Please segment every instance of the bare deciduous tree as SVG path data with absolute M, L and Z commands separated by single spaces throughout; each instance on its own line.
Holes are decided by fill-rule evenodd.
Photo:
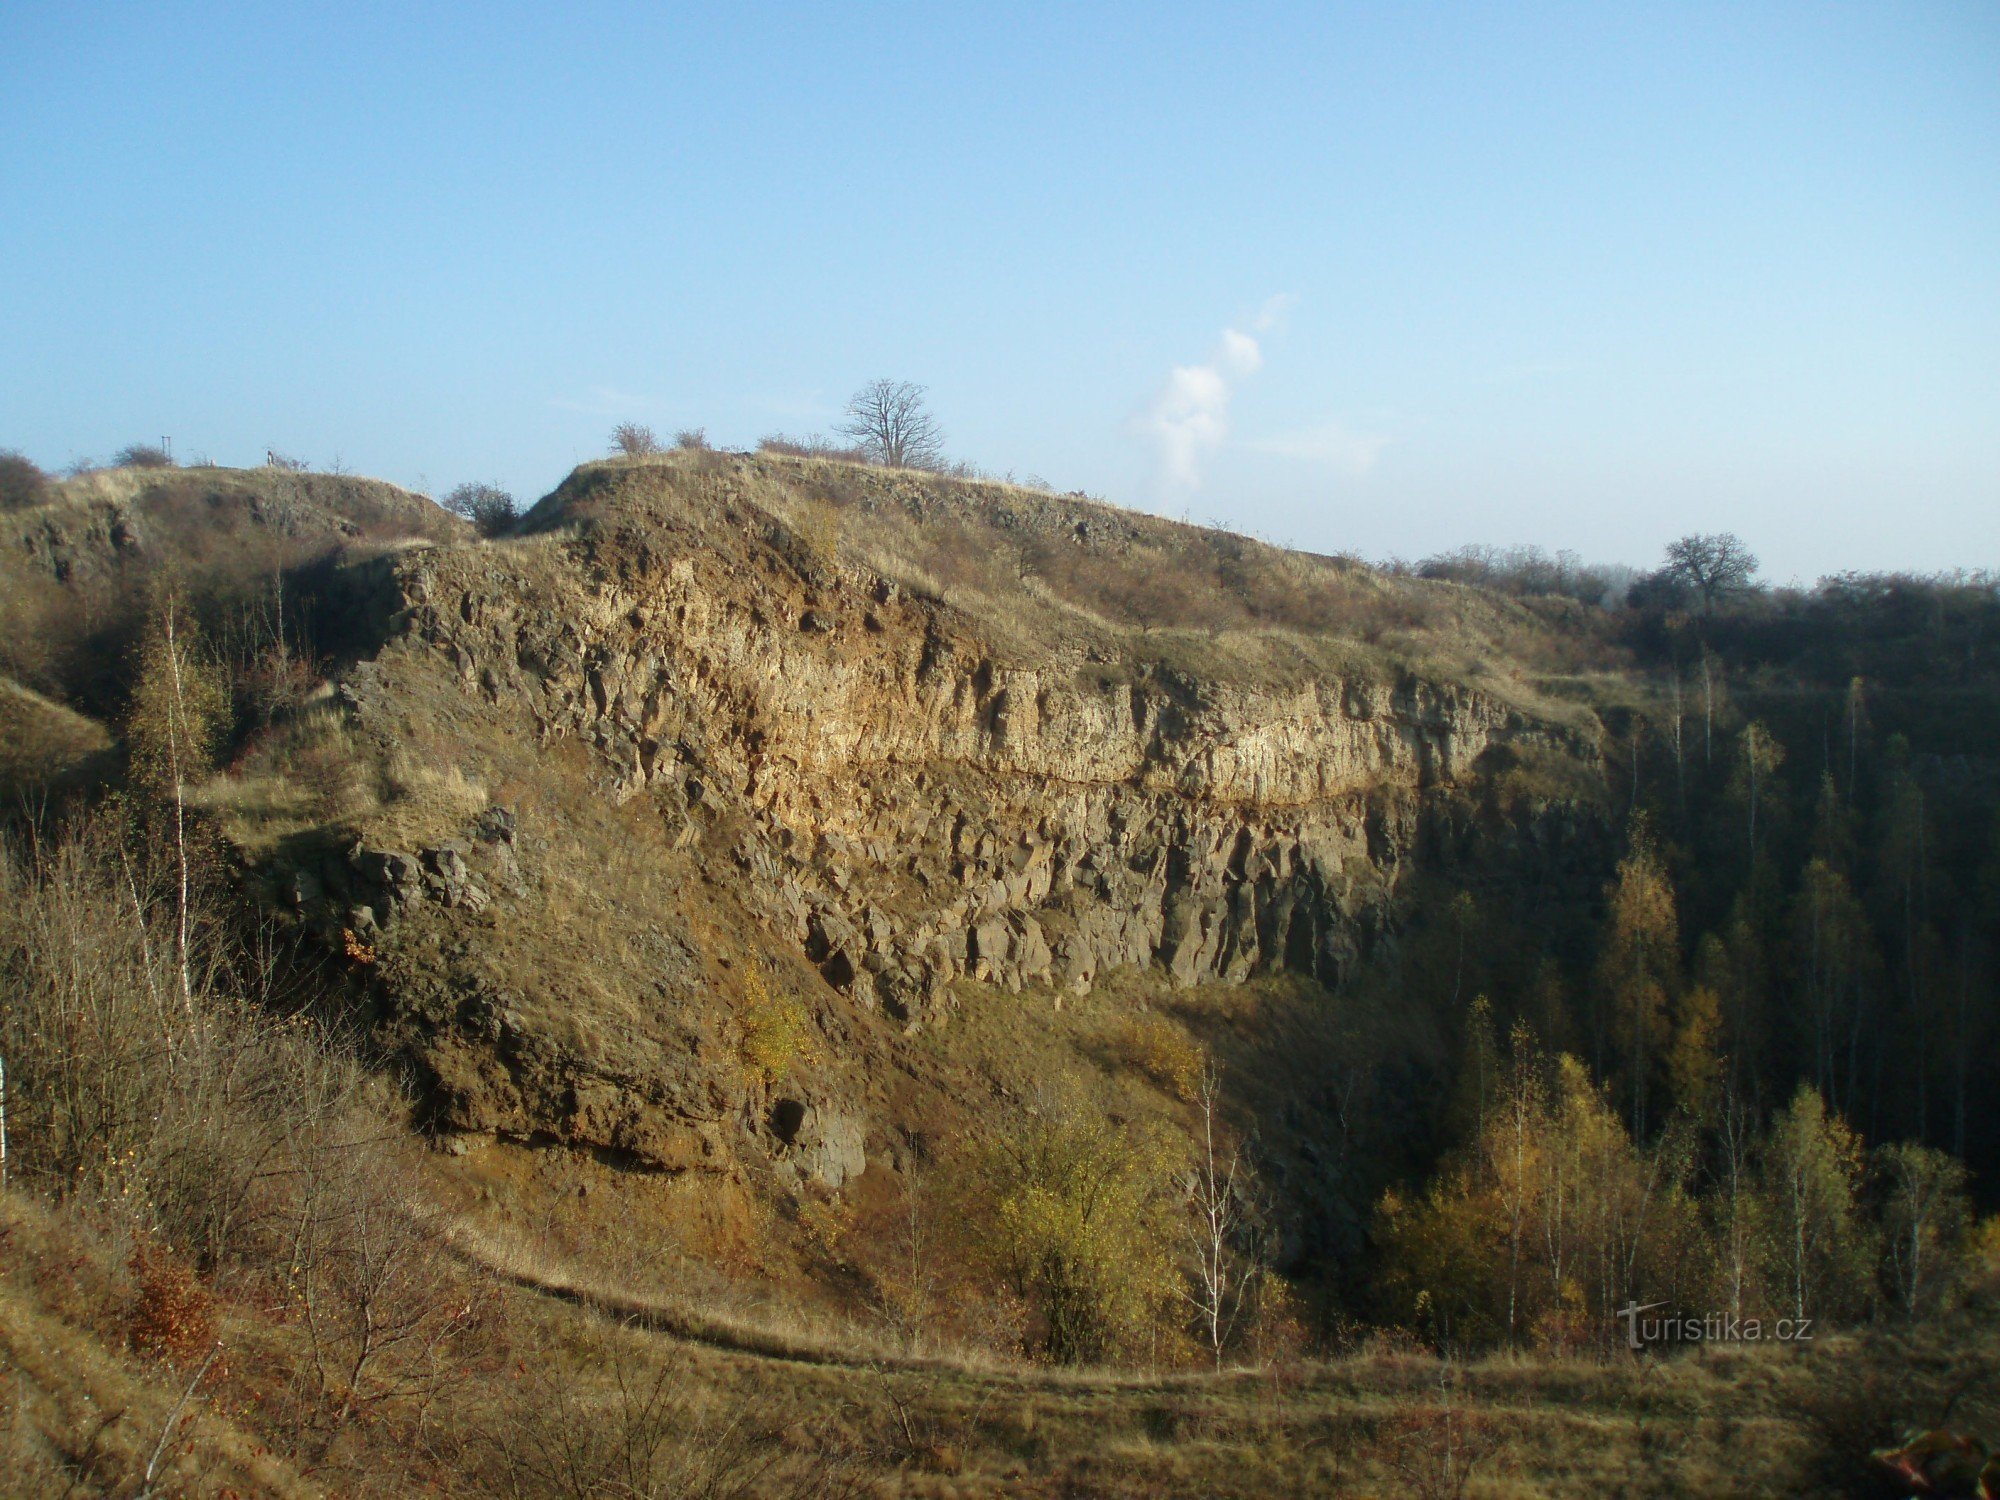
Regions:
M 1667 546 L 1663 571 L 1700 595 L 1704 611 L 1712 613 L 1716 605 L 1730 595 L 1749 590 L 1760 564 L 1741 539 L 1730 533 L 1688 535 Z
M 1673 711 L 1672 724 L 1672 742 L 1675 760 L 1677 803 L 1685 812 L 1686 794 L 1684 739 L 1684 710 L 1682 677 L 1679 662 L 1674 662 L 1670 682 L 1671 702 Z
M 364 1411 L 395 1400 L 421 1412 L 445 1385 L 461 1377 L 455 1347 L 482 1309 L 479 1292 L 455 1271 L 437 1238 L 383 1175 L 381 1161 L 358 1142 L 323 1142 L 296 1167 L 298 1207 L 291 1248 L 292 1275 L 310 1355 L 309 1395 L 333 1432 Z
M 1753 1264 L 1757 1201 L 1750 1180 L 1758 1123 L 1732 1058 L 1717 1128 L 1715 1217 L 1717 1252 L 1731 1316 L 1742 1317 Z
M 177 950 L 181 966 L 180 984 L 183 1003 L 192 1014 L 192 974 L 190 956 L 190 879 L 187 794 L 214 769 L 214 758 L 230 728 L 231 708 L 228 684 L 196 632 L 180 628 L 180 599 L 169 590 L 141 652 L 139 681 L 135 686 L 127 724 L 133 780 L 170 810 L 179 875 Z
M 1200 1112 L 1201 1130 L 1196 1159 L 1182 1180 L 1187 1207 L 1186 1230 L 1190 1281 L 1183 1294 L 1196 1316 L 1200 1339 L 1207 1345 L 1217 1369 L 1249 1308 L 1260 1267 L 1242 1248 L 1253 1227 L 1241 1181 L 1241 1148 L 1223 1149 L 1217 1137 L 1221 1093 L 1219 1077 L 1212 1064 L 1203 1070 L 1195 1102 Z
M 914 383 L 877 379 L 860 388 L 847 405 L 847 420 L 836 430 L 854 439 L 871 460 L 890 467 L 935 468 L 942 462 L 942 431 L 925 403 L 925 388 Z
M 899 1180 L 902 1198 L 887 1262 L 876 1278 L 874 1307 L 911 1353 L 922 1353 L 937 1288 L 938 1273 L 933 1261 L 935 1251 L 921 1148 L 914 1142 Z

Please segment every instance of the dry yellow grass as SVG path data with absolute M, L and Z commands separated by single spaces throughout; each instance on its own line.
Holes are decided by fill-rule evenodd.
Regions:
M 0 788 L 28 789 L 49 786 L 79 775 L 112 748 L 112 737 L 102 724 L 12 680 L 0 676 Z
M 696 531 L 746 507 L 776 520 L 809 568 L 868 573 L 967 616 L 997 649 L 1026 657 L 1093 645 L 1195 673 L 1244 680 L 1353 676 L 1390 680 L 1406 672 L 1470 686 L 1537 717 L 1583 727 L 1589 716 L 1574 700 L 1540 691 L 1539 674 L 1607 663 L 1617 654 L 1601 638 L 1519 600 L 1462 585 L 1388 574 L 1357 562 L 1292 551 L 1243 536 L 1019 485 L 879 468 L 825 457 L 665 453 L 585 464 L 535 510 L 531 525 L 587 531 L 602 517 Z
M 16 1195 L 0 1195 L 0 1491 L 10 1496 L 128 1494 L 161 1448 L 155 1479 L 159 1493 L 201 1497 L 251 1495 L 305 1499 L 325 1494 L 264 1441 L 204 1397 L 192 1401 L 174 1418 L 189 1384 L 187 1374 L 132 1357 L 105 1338 L 102 1319 L 116 1315 L 114 1306 L 85 1300 L 85 1287 L 108 1277 L 96 1260 L 105 1250 L 69 1222 Z M 63 1304 L 52 1308 L 46 1291 L 51 1275 L 72 1279 Z M 241 1324 L 224 1327 L 224 1340 L 234 1340 Z M 170 1441 L 160 1446 L 173 1418 Z

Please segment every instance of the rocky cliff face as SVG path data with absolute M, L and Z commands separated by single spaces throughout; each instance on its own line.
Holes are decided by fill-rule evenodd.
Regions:
M 786 1091 L 721 1065 L 743 1020 L 703 996 L 731 978 L 662 891 L 644 995 L 616 1045 L 582 1042 L 550 1018 L 568 1004 L 511 999 L 535 977 L 440 980 L 427 1007 L 405 965 L 401 1007 L 428 1018 L 414 1033 L 452 1127 L 550 1133 L 667 1167 L 730 1165 L 745 1135 L 835 1186 L 862 1166 L 869 1093 L 856 1058 L 948 1013 L 959 981 L 1078 995 L 1115 967 L 1155 965 L 1180 986 L 1292 968 L 1335 987 L 1395 925 L 1399 891 L 1424 862 L 1465 856 L 1489 766 L 1530 751 L 1594 767 L 1591 739 L 1469 687 L 1398 668 L 1220 677 L 1162 657 L 1147 641 L 1081 633 L 1026 656 L 995 641 L 975 611 L 919 594 L 874 566 L 815 553 L 777 511 L 713 475 L 703 488 L 661 470 L 639 515 L 612 499 L 576 506 L 571 529 L 501 546 L 429 549 L 395 563 L 399 634 L 381 654 L 349 672 L 343 692 L 360 722 L 405 728 L 418 683 L 533 736 L 540 757 L 581 746 L 579 794 L 658 812 L 663 885 L 695 878 L 723 886 L 747 923 L 734 947 L 805 1001 L 833 1056 L 811 1084 Z M 428 848 L 355 847 L 317 878 L 342 926 L 371 938 L 413 910 L 536 923 L 534 855 L 517 840 L 512 812 L 500 807 Z M 1562 837 L 1573 808 L 1525 813 L 1506 837 Z

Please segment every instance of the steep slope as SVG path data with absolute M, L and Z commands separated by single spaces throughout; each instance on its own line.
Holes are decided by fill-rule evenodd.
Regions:
M 562 1140 L 655 1168 L 725 1170 L 767 1158 L 835 1189 L 890 1153 L 896 1129 L 962 1084 L 919 1065 L 906 1035 L 997 992 L 1080 996 L 1113 970 L 1154 967 L 1179 986 L 1287 971 L 1335 987 L 1395 931 L 1404 888 L 1428 866 L 1498 877 L 1532 847 L 1535 879 L 1562 882 L 1598 830 L 1593 726 L 1511 679 L 1452 673 L 1437 664 L 1484 629 L 1521 627 L 1468 590 L 1430 589 L 1424 627 L 1370 647 L 1311 618 L 1371 600 L 1416 617 L 1374 574 L 1233 539 L 1246 603 L 1229 622 L 1168 628 L 1119 617 L 1164 568 L 1200 569 L 1219 536 L 1071 498 L 844 466 L 714 456 L 584 468 L 534 513 L 522 540 L 408 553 L 355 575 L 362 596 L 388 591 L 396 634 L 340 678 L 341 712 L 270 744 L 243 784 L 313 757 L 313 733 L 337 734 L 368 771 L 342 806 L 238 811 L 232 826 L 244 845 L 270 851 L 276 888 L 367 968 L 388 1027 L 426 1078 L 436 1125 L 452 1131 Z M 970 557 L 969 581 L 940 585 L 935 564 Z M 997 535 L 1017 550 L 994 569 Z
M 112 738 L 99 723 L 9 679 L 0 676 L 0 795 L 31 793 L 37 789 L 89 781 L 106 775 Z

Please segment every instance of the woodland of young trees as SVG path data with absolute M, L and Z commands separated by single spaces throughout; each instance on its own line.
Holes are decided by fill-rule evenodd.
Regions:
M 2000 1179 L 2000 1103 L 1986 1082 L 2000 1046 L 2000 795 L 1989 765 L 2000 685 L 1981 648 L 2000 631 L 2000 591 L 1990 579 L 1835 579 L 1806 594 L 1757 590 L 1739 544 L 1702 551 L 1700 578 L 1677 578 L 1674 558 L 1613 621 L 1651 681 L 1643 704 L 1607 714 L 1610 815 L 1624 825 L 1615 870 L 1594 901 L 1533 908 L 1508 892 L 1471 892 L 1419 921 L 1455 932 L 1459 961 L 1450 990 L 1419 962 L 1407 977 L 1444 1014 L 1454 1053 L 1437 1169 L 1380 1198 L 1373 1237 L 1383 1314 L 1457 1341 L 1555 1345 L 1607 1336 L 1615 1309 L 1633 1299 L 1735 1315 L 1814 1317 L 1828 1323 L 1919 1314 L 1948 1298 L 1960 1269 L 1993 1250 L 1994 1222 L 1977 1227 Z

